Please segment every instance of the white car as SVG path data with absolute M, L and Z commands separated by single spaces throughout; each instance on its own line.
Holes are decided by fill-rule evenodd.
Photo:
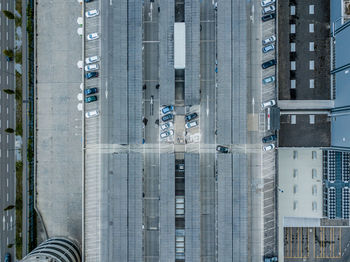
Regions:
M 89 111 L 85 113 L 86 118 L 89 118 L 94 117 L 99 115 L 99 111 L 97 110 L 91 110 L 93 111 Z
M 276 105 L 276 101 L 275 100 L 272 100 L 264 102 L 261 104 L 262 109 L 272 106 Z
M 263 16 L 264 15 L 275 11 L 276 9 L 274 5 L 269 5 L 271 6 L 264 7 L 262 11 Z
M 263 146 L 263 151 L 269 151 L 274 149 L 275 148 L 275 144 L 268 144 L 270 145 Z
M 264 45 L 275 42 L 276 40 L 276 39 L 275 35 L 274 35 L 270 36 L 270 37 L 263 40 L 262 43 Z
M 172 122 L 168 122 L 166 123 L 165 123 L 160 126 L 161 130 L 164 130 L 162 131 L 169 129 L 169 128 L 173 127 L 173 123 Z
M 173 135 L 174 133 L 174 131 L 173 130 L 170 130 L 160 133 L 160 137 L 163 139 Z
M 265 7 L 274 3 L 275 3 L 276 0 L 265 0 L 261 2 L 261 6 L 264 7 Z
M 270 44 L 268 45 L 263 47 L 262 50 L 263 53 L 266 53 L 275 49 L 275 48 L 274 44 Z
M 98 56 L 92 56 L 85 59 L 85 61 L 86 64 L 96 63 L 96 62 L 100 61 L 100 57 Z
M 95 9 L 93 10 L 88 11 L 85 13 L 86 17 L 90 18 L 93 17 L 100 15 L 99 14 L 99 10 Z
M 87 40 L 90 40 L 88 41 L 93 40 L 99 39 L 99 34 L 97 33 L 92 33 L 88 35 L 87 36 Z
M 188 128 L 192 128 L 198 126 L 198 122 L 196 121 L 192 121 L 194 122 L 189 122 L 185 124 L 185 128 L 190 129 Z
M 85 67 L 85 71 L 94 71 L 99 69 L 99 68 L 98 64 L 89 64 L 91 65 L 86 65 Z

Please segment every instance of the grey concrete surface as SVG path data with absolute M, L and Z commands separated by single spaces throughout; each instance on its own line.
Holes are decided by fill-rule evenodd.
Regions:
M 76 19 L 81 13 L 81 6 L 75 1 L 52 2 L 45 0 L 40 0 L 37 6 L 37 112 L 36 120 L 37 124 L 37 205 L 50 237 L 57 236 L 69 236 L 81 241 L 82 190 L 81 171 L 82 164 L 81 151 L 82 146 L 81 131 L 81 124 L 82 112 L 77 110 L 78 101 L 77 96 L 81 91 L 79 87 L 81 82 L 81 73 L 76 64 L 81 58 L 81 38 L 77 33 L 78 26 Z M 66 14 L 63 17 L 57 14 Z
M 0 232 L 0 261 L 6 253 L 10 253 L 13 258 L 15 254 L 14 248 L 8 248 L 8 245 L 14 244 L 15 238 L 15 209 L 4 211 L 4 209 L 10 205 L 14 205 L 15 203 L 16 192 L 15 187 L 16 186 L 15 171 L 16 158 L 15 153 L 15 134 L 6 133 L 5 128 L 16 128 L 15 117 L 15 96 L 6 94 L 3 90 L 8 89 L 15 90 L 14 61 L 6 61 L 5 56 L 2 54 L 0 64 L 0 83 L 1 87 L 0 92 L 0 171 L 1 169 L 0 184 L 1 188 L 0 199 L 1 204 L 0 209 L 0 217 L 1 221 Z M 2 49 L 13 49 L 15 34 L 14 21 L 9 19 L 2 15 L 0 19 L 0 26 L 1 36 L 0 41 Z M 0 2 L 2 10 L 8 10 L 14 13 L 14 2 L 3 0 Z

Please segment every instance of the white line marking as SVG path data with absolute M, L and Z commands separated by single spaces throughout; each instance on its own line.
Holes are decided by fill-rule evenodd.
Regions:
M 7 86 L 8 84 L 8 77 L 7 75 L 6 80 Z M 7 62 L 7 64 L 8 64 L 8 63 Z
M 9 197 L 8 192 L 7 194 L 7 203 L 9 199 Z
M 8 177 L 7 179 L 7 184 L 6 182 L 8 188 Z
M 8 119 L 7 122 L 6 128 L 10 127 L 8 125 Z
M 7 149 L 7 159 L 9 155 L 9 151 Z
M 6 32 L 6 40 L 8 40 L 8 32 Z
M 7 110 L 6 109 L 7 113 L 8 115 L 8 107 L 6 108 Z
M 7 163 L 7 174 L 9 170 L 8 165 Z
M 5 229 L 5 215 L 3 215 L 3 232 Z

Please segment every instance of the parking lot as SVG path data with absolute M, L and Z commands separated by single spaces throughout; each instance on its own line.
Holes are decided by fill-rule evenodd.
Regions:
M 284 229 L 284 254 L 286 262 L 293 261 L 301 262 L 302 261 L 349 261 L 350 253 L 349 244 L 349 228 L 341 227 L 318 227 L 314 228 L 304 227 L 289 227 Z

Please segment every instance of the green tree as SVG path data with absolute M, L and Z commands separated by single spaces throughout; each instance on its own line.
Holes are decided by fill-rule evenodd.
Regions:
M 15 92 L 13 90 L 9 89 L 3 89 L 4 92 L 8 94 L 14 94 Z
M 15 17 L 13 13 L 7 10 L 2 10 L 3 14 L 9 19 L 14 19 Z
M 13 58 L 14 54 L 13 50 L 9 49 L 5 49 L 4 51 L 3 49 L 3 54 L 8 57 Z
M 14 205 L 10 205 L 8 206 L 3 210 L 5 211 L 13 209 L 15 206 Z
M 11 128 L 7 128 L 6 127 L 5 132 L 10 133 L 14 133 L 14 129 Z

